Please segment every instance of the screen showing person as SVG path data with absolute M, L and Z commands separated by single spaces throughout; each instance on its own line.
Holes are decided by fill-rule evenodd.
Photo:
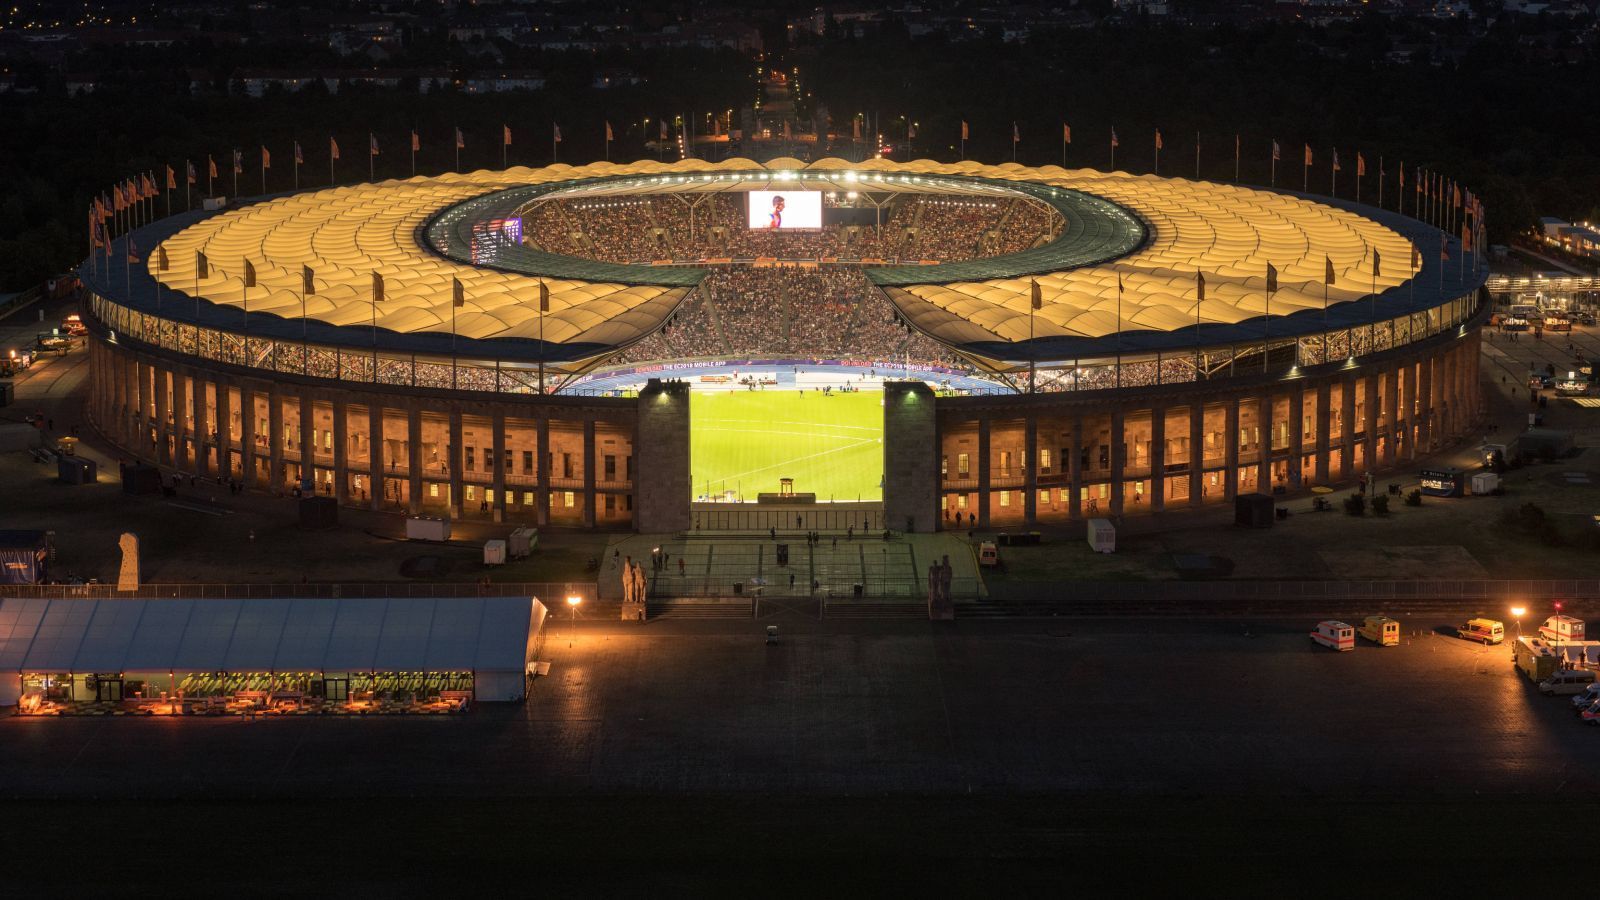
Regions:
M 771 230 L 820 229 L 822 224 L 821 192 L 796 190 L 792 191 L 753 191 L 748 193 L 748 225 L 749 229 Z

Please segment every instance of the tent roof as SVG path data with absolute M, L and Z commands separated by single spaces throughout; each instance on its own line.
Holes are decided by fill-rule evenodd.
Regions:
M 125 671 L 398 671 L 523 670 L 529 658 L 536 600 L 524 597 L 491 598 L 289 599 L 239 600 L 113 599 L 0 599 L 0 671 L 120 672 Z

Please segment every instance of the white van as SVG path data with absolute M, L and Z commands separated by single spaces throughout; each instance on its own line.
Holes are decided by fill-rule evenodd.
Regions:
M 1539 690 L 1546 695 L 1571 695 L 1585 692 L 1596 680 L 1594 671 L 1581 669 L 1565 669 L 1554 672 L 1550 677 L 1538 683 Z
M 1580 712 L 1600 701 L 1600 681 L 1585 686 L 1582 690 L 1570 699 L 1575 712 Z
M 1325 620 L 1318 623 L 1315 630 L 1309 633 L 1309 637 L 1313 642 L 1325 647 L 1339 651 L 1346 651 L 1353 650 L 1355 645 L 1355 629 L 1351 625 L 1335 620 Z

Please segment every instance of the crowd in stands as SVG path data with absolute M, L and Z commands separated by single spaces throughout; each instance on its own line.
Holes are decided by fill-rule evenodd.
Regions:
M 748 228 L 741 194 L 712 195 L 655 195 L 551 200 L 525 214 L 525 232 L 531 244 L 547 251 L 618 263 L 642 263 L 668 259 L 686 261 L 721 258 L 940 260 L 953 261 L 1012 252 L 1033 246 L 1043 237 L 1052 237 L 1059 217 L 1033 200 L 906 195 L 895 201 L 883 226 L 830 224 L 819 230 L 773 232 Z

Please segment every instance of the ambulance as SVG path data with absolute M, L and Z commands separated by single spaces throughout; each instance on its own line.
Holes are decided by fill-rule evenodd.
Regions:
M 1310 639 L 1315 643 L 1325 647 L 1339 651 L 1346 651 L 1353 650 L 1355 645 L 1355 629 L 1350 625 L 1336 620 L 1325 620 L 1318 623 L 1315 630 L 1309 633 Z
M 1547 618 L 1539 630 L 1540 636 L 1549 641 L 1577 642 L 1585 640 L 1585 624 L 1583 620 L 1561 614 Z
M 1360 636 L 1380 646 L 1397 646 L 1400 642 L 1400 625 L 1398 621 L 1382 615 L 1366 616 L 1362 625 L 1358 630 Z

